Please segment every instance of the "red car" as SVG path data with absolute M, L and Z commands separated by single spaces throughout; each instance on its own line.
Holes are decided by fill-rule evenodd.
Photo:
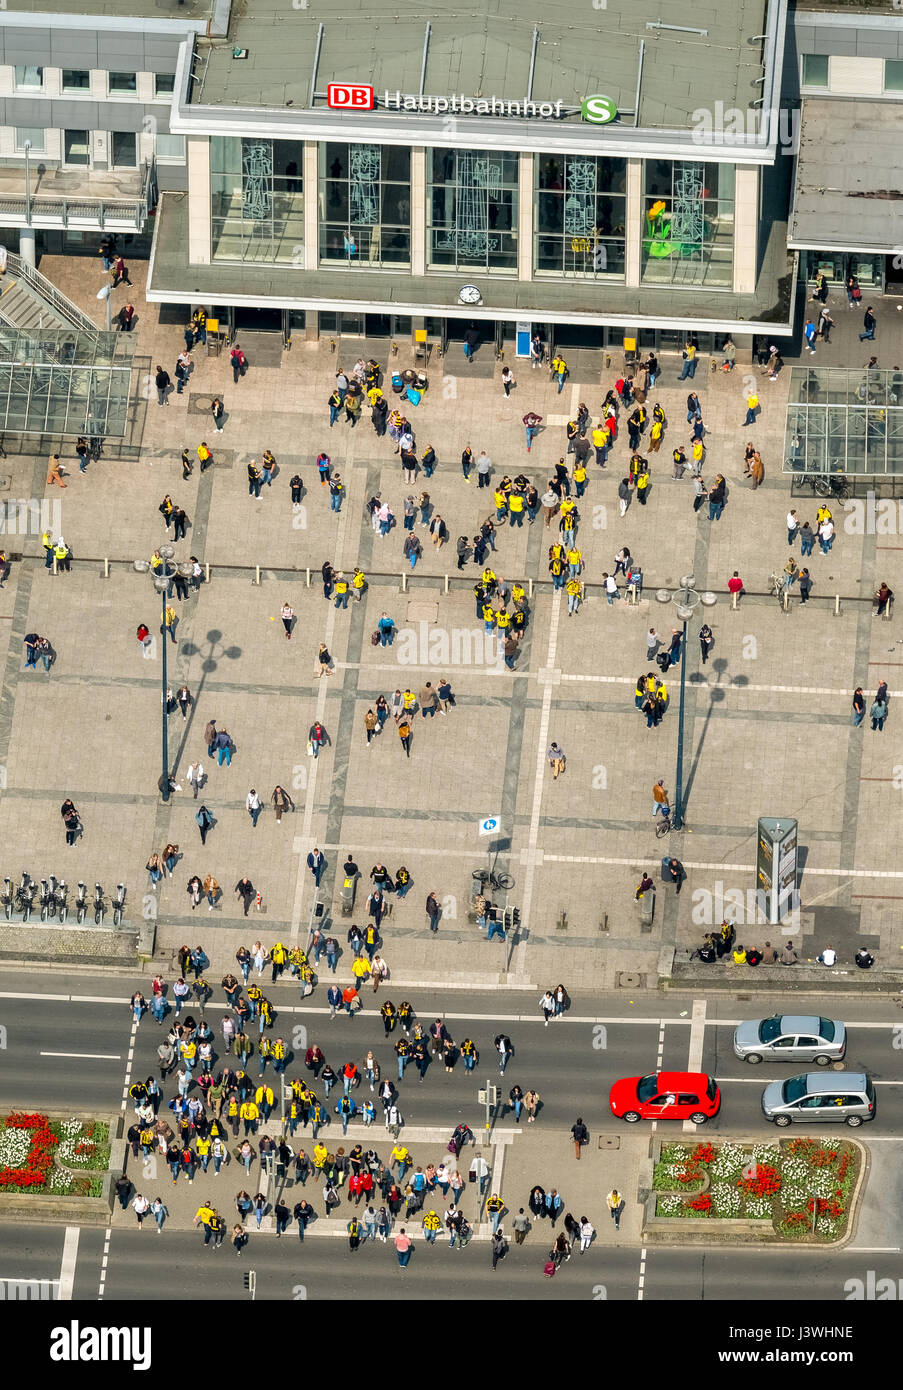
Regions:
M 720 1107 L 720 1090 L 714 1078 L 702 1073 L 676 1072 L 663 1072 L 656 1074 L 619 1080 L 611 1087 L 610 1104 L 613 1115 L 633 1124 L 641 1119 L 657 1119 L 690 1120 L 699 1125 L 716 1115 Z

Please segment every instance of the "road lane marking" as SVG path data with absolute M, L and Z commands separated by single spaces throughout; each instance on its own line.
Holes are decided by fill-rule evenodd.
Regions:
M 73 1058 L 82 1059 L 115 1060 L 121 1060 L 121 1054 L 88 1054 L 64 1052 L 41 1051 L 39 1055 L 43 1057 Z
M 67 1226 L 64 1239 L 58 1297 L 62 1301 L 72 1301 L 80 1230 L 77 1226 Z

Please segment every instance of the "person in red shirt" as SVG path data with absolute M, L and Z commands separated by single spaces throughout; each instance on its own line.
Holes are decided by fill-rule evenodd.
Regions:
M 744 592 L 743 582 L 736 570 L 728 582 L 728 590 L 732 597 L 736 594 L 739 598 Z

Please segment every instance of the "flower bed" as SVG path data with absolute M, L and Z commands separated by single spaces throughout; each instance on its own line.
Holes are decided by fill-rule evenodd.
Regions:
M 98 1122 L 76 1120 L 50 1121 L 44 1113 L 11 1112 L 0 1124 L 0 1192 L 100 1196 L 102 1192 L 102 1174 L 108 1170 L 110 1155 L 109 1126 Z M 95 1170 L 91 1177 L 81 1170 Z
M 713 1218 L 771 1222 L 777 1238 L 820 1242 L 839 1239 L 847 1225 L 850 1198 L 858 1175 L 858 1149 L 847 1140 L 829 1142 L 806 1137 L 782 1141 L 777 1145 L 727 1144 L 665 1145 L 654 1170 L 653 1187 L 658 1194 L 654 1213 L 661 1217 L 690 1219 Z

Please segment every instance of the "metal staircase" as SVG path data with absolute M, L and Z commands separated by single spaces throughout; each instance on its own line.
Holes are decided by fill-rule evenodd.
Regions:
M 96 340 L 101 330 L 45 277 L 16 254 L 6 252 L 6 268 L 0 271 L 0 320 L 26 337 L 37 338 L 48 330 L 68 329 Z

